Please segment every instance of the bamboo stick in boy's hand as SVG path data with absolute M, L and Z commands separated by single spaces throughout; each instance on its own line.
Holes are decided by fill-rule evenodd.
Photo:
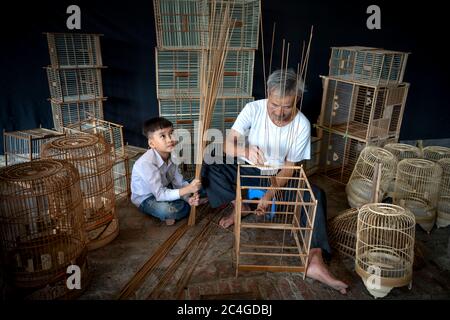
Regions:
M 182 197 L 186 195 L 195 193 L 200 190 L 201 186 L 201 183 L 199 179 L 194 179 L 190 184 L 184 187 L 179 190 L 180 197 Z

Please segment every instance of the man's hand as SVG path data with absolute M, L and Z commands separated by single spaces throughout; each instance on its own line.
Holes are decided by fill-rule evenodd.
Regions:
M 188 198 L 188 202 L 190 206 L 198 206 L 200 203 L 200 197 L 198 193 L 195 193 L 194 195 Z
M 256 146 L 251 145 L 251 146 L 248 147 L 246 156 L 248 160 L 255 164 L 256 165 L 264 165 L 265 161 L 264 153 Z

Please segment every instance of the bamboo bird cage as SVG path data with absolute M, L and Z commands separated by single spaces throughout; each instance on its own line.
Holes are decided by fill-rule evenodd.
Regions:
M 20 163 L 28 161 L 32 161 L 40 158 L 40 151 L 43 144 L 55 138 L 64 135 L 61 133 L 53 130 L 42 128 L 38 128 L 34 129 L 9 132 L 4 132 L 4 144 L 5 164 L 6 166 Z
M 119 229 L 117 215 L 116 217 L 114 186 L 112 171 L 114 159 L 111 153 L 111 148 L 101 135 L 81 134 L 73 134 L 60 138 L 56 139 L 44 145 L 41 152 L 43 158 L 63 159 L 68 161 L 74 165 L 78 170 L 80 175 L 81 191 L 83 196 L 84 212 L 86 223 L 86 230 L 88 234 L 88 249 L 92 250 L 105 245 L 111 241 L 118 235 Z
M 391 182 L 395 177 L 397 161 L 393 154 L 383 148 L 372 146 L 367 146 L 360 154 L 346 188 L 348 202 L 351 207 L 357 208 L 370 202 L 375 191 L 373 179 L 374 179 L 375 168 L 380 162 L 381 166 L 379 192 L 378 198 L 381 199 L 387 191 Z
M 413 214 L 409 210 L 396 205 L 380 203 L 366 204 L 360 208 L 358 216 L 355 266 L 355 270 L 362 279 L 367 289 L 374 297 L 378 298 L 386 296 L 394 287 L 401 287 L 407 285 L 411 288 L 414 257 L 415 225 L 415 219 Z
M 309 251 L 315 218 L 317 202 L 302 166 L 286 167 L 281 168 L 292 170 L 292 175 L 283 177 L 270 175 L 258 175 L 254 176 L 241 174 L 241 168 L 257 167 L 249 165 L 239 165 L 237 179 L 236 202 L 236 212 L 234 224 L 236 261 L 236 273 L 247 270 L 251 271 L 302 272 L 305 276 L 308 265 Z M 268 211 L 263 215 L 253 215 L 244 222 L 240 220 L 243 215 L 255 213 L 254 209 L 260 200 L 250 198 L 249 189 L 255 189 L 265 192 L 271 192 L 275 195 L 268 204 Z M 245 205 L 250 206 L 248 212 L 243 209 Z
M 359 210 L 356 208 L 350 208 L 340 213 L 329 221 L 329 239 L 331 247 L 337 251 L 340 255 L 348 257 L 354 260 L 355 258 L 356 242 L 356 238 L 358 217 Z
M 394 193 L 394 203 L 411 210 L 415 216 L 415 220 L 423 229 L 429 233 L 432 229 L 434 225 L 436 217 L 436 210 L 442 174 L 442 169 L 437 163 L 423 159 L 404 159 L 398 163 L 397 170 Z
M 103 119 L 104 115 L 103 110 L 103 99 L 100 99 L 88 101 L 81 101 L 70 103 L 51 103 L 52 109 L 53 118 L 54 126 L 57 131 L 63 132 L 65 127 L 75 124 L 87 119 L 92 116 L 98 119 Z
M 450 158 L 450 148 L 445 147 L 441 146 L 429 146 L 424 148 L 423 149 L 423 158 L 429 160 L 433 161 L 437 161 L 444 158 Z
M 438 228 L 445 227 L 450 225 L 450 158 L 443 158 L 437 162 L 443 169 L 442 173 L 442 177 L 440 190 L 438 202 L 437 207 L 437 215 L 436 224 Z
M 304 160 L 300 163 L 302 164 L 304 169 L 307 176 L 310 176 L 314 174 L 318 171 L 320 162 L 320 147 L 321 139 L 318 137 L 311 137 L 311 158 L 308 160 Z
M 58 299 L 72 297 L 78 290 L 68 290 L 66 284 L 68 266 L 74 264 L 82 268 L 82 287 L 86 287 L 87 266 L 86 261 L 86 235 L 84 230 L 85 224 L 83 210 L 82 194 L 80 188 L 80 178 L 76 168 L 66 161 L 46 159 L 13 165 L 0 170 L 0 239 L 2 250 L 2 261 L 8 272 L 13 285 L 21 291 L 26 298 L 39 299 Z

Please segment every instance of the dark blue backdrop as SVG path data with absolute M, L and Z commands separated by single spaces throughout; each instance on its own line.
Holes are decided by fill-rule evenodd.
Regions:
M 34 128 L 40 126 L 52 128 L 51 104 L 47 101 L 49 92 L 45 70 L 41 67 L 49 64 L 48 47 L 43 32 L 69 32 L 66 28 L 66 8 L 71 4 L 80 5 L 82 15 L 82 32 L 103 33 L 101 40 L 103 61 L 108 68 L 103 71 L 104 92 L 108 99 L 105 103 L 104 111 L 106 120 L 123 124 L 125 140 L 134 145 L 145 146 L 145 139 L 139 134 L 142 120 L 158 114 L 155 79 L 154 50 L 156 44 L 152 1 L 140 1 L 134 0 L 115 2 L 101 0 L 93 1 L 17 1 L 2 8 L 1 31 L 3 35 L 0 56 L 0 127 L 8 131 Z M 327 1 L 263 0 L 264 40 L 267 64 L 273 23 L 276 22 L 276 40 L 273 60 L 275 68 L 281 61 L 281 44 L 283 37 L 292 44 L 290 61 L 298 61 L 301 41 L 307 40 L 311 24 L 315 28 L 307 80 L 308 92 L 304 101 L 304 112 L 313 124 L 319 115 L 322 91 L 320 75 L 327 74 L 331 46 L 352 45 L 362 45 L 410 52 L 404 80 L 411 83 L 401 133 L 401 139 L 434 139 L 450 137 L 449 123 L 450 119 L 448 92 L 449 59 L 443 45 L 447 38 L 446 13 L 438 1 L 428 1 L 424 4 L 413 4 L 407 1 Z M 381 8 L 382 30 L 368 30 L 366 26 L 366 8 L 371 4 L 378 4 Z M 254 96 L 259 99 L 264 96 L 263 89 L 261 55 L 259 50 L 255 61 Z M 4 149 L 1 142 L 0 153 Z

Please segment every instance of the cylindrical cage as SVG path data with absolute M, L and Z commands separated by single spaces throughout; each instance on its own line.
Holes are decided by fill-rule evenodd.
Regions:
M 52 287 L 42 298 L 60 298 L 71 294 L 66 286 L 67 270 L 68 266 L 73 264 L 82 267 L 86 261 L 86 237 L 82 198 L 79 175 L 75 167 L 66 161 L 47 159 L 18 164 L 0 169 L 0 239 L 2 251 L 2 261 L 5 266 L 14 286 L 30 292 L 40 290 L 48 286 Z
M 442 177 L 440 190 L 439 197 L 437 207 L 437 216 L 436 223 L 437 227 L 445 227 L 450 225 L 450 159 L 445 158 L 436 162 L 443 168 Z
M 357 226 L 358 208 L 351 208 L 346 210 L 345 210 L 337 216 L 331 219 L 328 223 L 329 236 L 329 240 L 331 247 L 337 251 L 340 255 L 346 256 L 352 259 L 355 259 L 356 237 Z
M 115 210 L 115 199 L 113 177 L 112 173 L 113 159 L 110 145 L 106 143 L 103 137 L 99 135 L 85 134 L 75 134 L 65 137 L 56 139 L 44 145 L 42 149 L 42 158 L 65 159 L 74 165 L 79 171 L 86 223 L 86 229 L 88 232 L 88 248 L 91 250 L 107 244 L 117 236 L 118 232 L 118 223 Z
M 374 179 L 375 168 L 380 162 L 381 166 L 380 176 L 379 200 L 387 190 L 391 181 L 395 177 L 395 173 L 397 162 L 393 154 L 388 151 L 378 147 L 372 146 L 368 146 L 360 154 L 357 162 L 347 185 L 346 190 L 348 201 L 351 207 L 359 207 L 370 202 L 373 193 L 375 189 L 373 178 Z
M 424 148 L 423 149 L 423 158 L 428 160 L 437 161 L 444 158 L 450 158 L 450 148 L 441 146 L 429 146 Z
M 394 203 L 409 209 L 414 213 L 416 221 L 425 231 L 430 232 L 433 228 L 436 216 L 436 209 L 442 173 L 442 169 L 437 163 L 423 159 L 404 159 L 398 163 L 394 194 Z
M 412 280 L 414 253 L 415 225 L 415 219 L 413 214 L 407 209 L 395 205 L 380 203 L 375 204 L 368 204 L 361 207 L 358 217 L 355 268 L 356 272 L 359 274 L 370 293 L 375 297 L 383 297 L 387 295 L 393 287 L 399 287 L 411 284 Z

